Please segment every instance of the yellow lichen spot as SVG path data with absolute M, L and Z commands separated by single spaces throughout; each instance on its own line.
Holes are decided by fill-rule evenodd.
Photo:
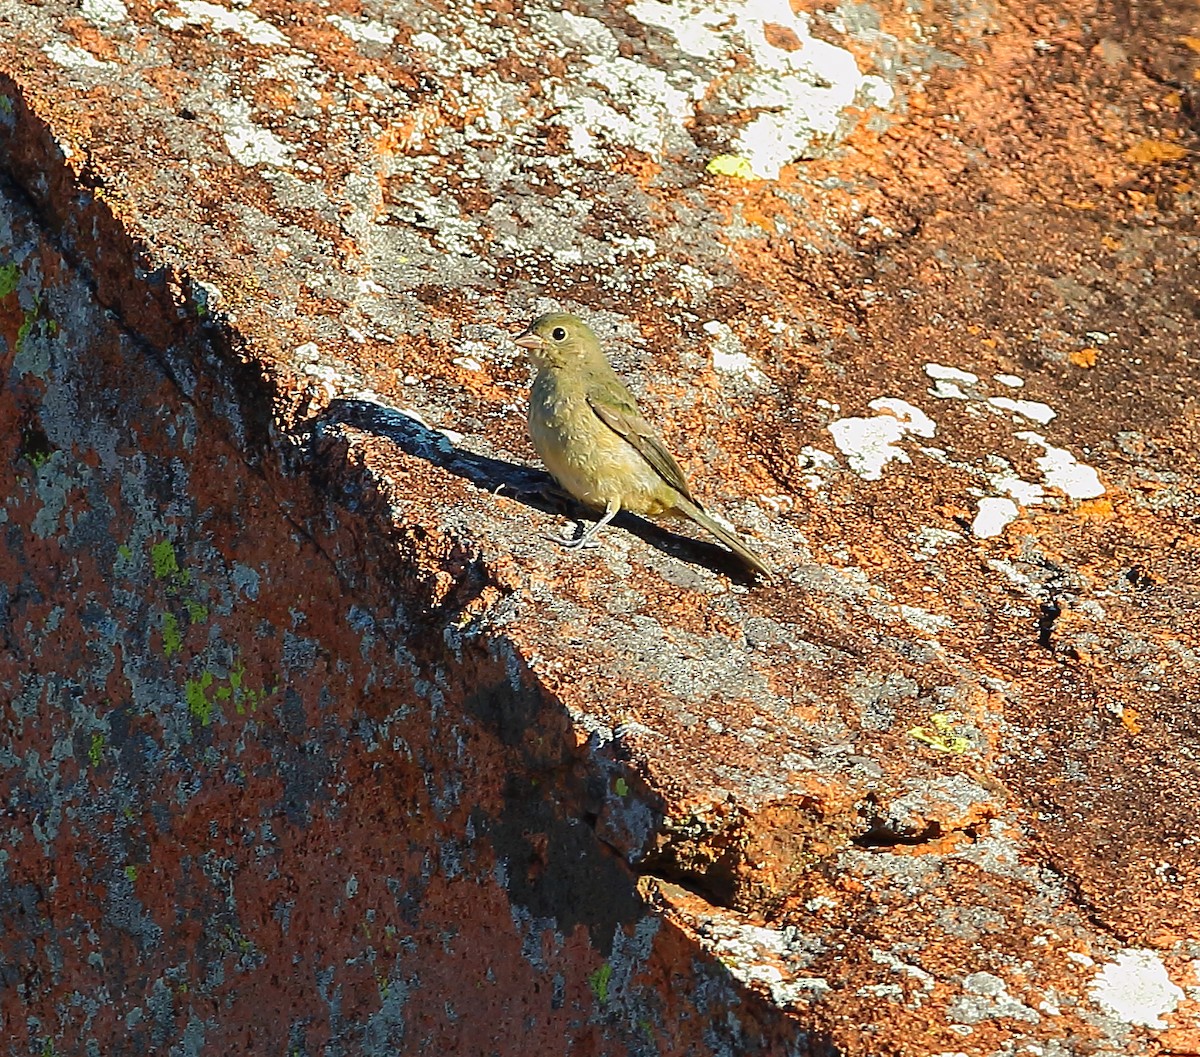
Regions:
M 721 154 L 710 160 L 706 167 L 706 171 L 710 174 L 745 180 L 751 180 L 756 178 L 751 162 L 744 157 L 728 154 Z
M 1192 36 L 1182 36 L 1178 39 L 1184 46 L 1200 55 L 1200 37 Z
M 1143 139 L 1125 152 L 1125 156 L 1127 160 L 1136 164 L 1149 165 L 1179 160 L 1188 154 L 1188 150 L 1180 145 L 1159 140 Z
M 1118 239 L 1110 235 L 1106 235 L 1101 238 L 1101 245 L 1110 252 L 1114 252 L 1121 248 L 1122 242 Z
M 1077 200 L 1064 198 L 1063 202 L 1068 208 L 1079 211 L 1092 211 L 1097 208 L 1095 203 L 1090 200 Z
M 1182 103 L 1182 99 L 1180 93 L 1175 91 L 1171 91 L 1164 96 L 1162 101 L 1163 105 L 1171 109 L 1178 109 Z
M 1138 710 L 1130 706 L 1123 706 L 1121 713 L 1121 721 L 1126 730 L 1131 734 L 1139 734 L 1142 730 L 1139 720 L 1139 715 Z
M 918 726 L 911 728 L 908 732 L 911 737 L 940 752 L 963 755 L 973 747 L 970 739 L 957 731 L 956 726 L 957 715 L 950 713 L 935 713 L 930 716 L 930 723 L 926 726 Z
M 1093 367 L 1097 360 L 1099 349 L 1090 346 L 1071 352 L 1068 356 L 1069 362 L 1078 367 L 1087 369 Z

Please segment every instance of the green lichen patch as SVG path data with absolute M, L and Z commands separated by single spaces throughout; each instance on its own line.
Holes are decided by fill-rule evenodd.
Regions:
M 208 697 L 208 690 L 213 686 L 214 678 L 213 673 L 205 671 L 198 679 L 188 679 L 185 683 L 185 699 L 188 709 L 192 716 L 204 726 L 210 726 L 216 707 L 216 699 Z
M 169 658 L 179 653 L 182 645 L 182 637 L 178 622 L 173 613 L 164 613 L 162 619 L 163 652 L 165 657 Z
M 14 261 L 4 265 L 0 265 L 0 298 L 10 296 L 17 288 L 21 275 L 21 269 Z
M 25 314 L 17 333 L 15 347 L 17 354 L 21 353 L 27 340 L 38 321 L 42 305 L 42 299 L 38 295 L 33 305 Z
M 151 546 L 150 554 L 153 572 L 156 579 L 163 580 L 175 581 L 184 576 L 184 572 L 180 568 L 174 547 L 169 540 L 161 540 Z
M 239 664 L 224 678 L 217 677 L 212 671 L 205 671 L 199 677 L 185 681 L 185 698 L 190 714 L 204 726 L 210 725 L 221 704 L 232 704 L 237 716 L 256 712 L 268 696 L 276 692 L 279 686 L 263 687 L 252 687 L 247 684 L 244 664 Z
M 184 605 L 188 615 L 189 623 L 194 625 L 206 622 L 209 616 L 209 607 L 194 599 L 184 599 Z
M 598 1001 L 602 1006 L 608 1003 L 608 990 L 613 971 L 610 963 L 606 962 L 588 976 L 589 984 Z
M 56 449 L 50 441 L 45 431 L 40 424 L 34 422 L 26 425 L 21 431 L 20 456 L 24 459 L 36 470 L 41 468 L 50 458 Z

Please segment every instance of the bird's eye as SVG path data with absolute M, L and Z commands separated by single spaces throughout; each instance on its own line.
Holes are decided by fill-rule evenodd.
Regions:
M 565 329 L 562 327 L 555 327 L 551 333 L 553 340 L 558 341 L 562 341 L 567 337 Z

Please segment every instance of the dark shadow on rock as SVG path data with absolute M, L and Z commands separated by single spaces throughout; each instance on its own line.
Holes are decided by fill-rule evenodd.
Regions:
M 546 471 L 470 452 L 453 444 L 445 435 L 404 412 L 369 401 L 338 398 L 331 401 L 323 414 L 313 422 L 313 439 L 318 439 L 323 428 L 339 423 L 386 438 L 411 455 L 423 459 L 471 482 L 480 489 L 506 496 L 541 512 L 569 517 L 579 522 L 576 537 L 597 515 L 561 490 Z M 609 526 L 629 531 L 647 544 L 680 561 L 723 573 L 738 583 L 755 584 L 755 578 L 731 552 L 716 544 L 682 535 L 624 511 Z M 548 539 L 546 546 L 562 546 Z

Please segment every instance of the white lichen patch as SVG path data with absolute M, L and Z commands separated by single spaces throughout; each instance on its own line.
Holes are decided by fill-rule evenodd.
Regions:
M 458 343 L 457 350 L 458 355 L 451 361 L 464 369 L 477 372 L 483 370 L 485 363 L 493 356 L 496 344 L 478 340 L 465 340 Z
M 105 62 L 97 58 L 83 48 L 62 42 L 53 42 L 42 46 L 42 51 L 56 64 L 67 69 L 91 68 L 95 69 L 114 68 L 115 64 Z
M 275 47 L 286 47 L 288 39 L 273 25 L 247 10 L 231 10 L 206 0 L 177 0 L 175 6 L 182 14 L 178 16 L 158 14 L 157 18 L 166 27 L 178 30 L 189 24 L 207 26 L 217 32 L 232 32 L 252 44 Z
M 990 538 L 998 535 L 1019 516 L 1021 508 L 1044 502 L 1047 488 L 1057 489 L 1073 499 L 1093 498 L 1105 493 L 1096 470 L 1081 463 L 1067 450 L 1050 445 L 1038 433 L 1023 431 L 1013 434 L 1016 438 L 1041 446 L 1046 453 L 1035 460 L 1043 475 L 1041 482 L 1026 480 L 1018 474 L 1007 460 L 997 455 L 988 455 L 986 467 L 965 465 L 950 458 L 946 453 L 927 447 L 921 450 L 940 461 L 966 471 L 986 482 L 988 494 L 979 499 L 971 530 L 976 538 Z M 965 401 L 967 413 L 977 416 L 985 409 L 992 414 L 1023 418 L 1044 426 L 1057 417 L 1057 411 L 1041 401 L 1013 399 L 1007 396 L 985 397 L 980 391 L 984 384 L 976 373 L 955 367 L 931 362 L 924 365 L 923 372 L 934 384 L 927 392 L 938 398 Z M 995 374 L 993 380 L 1011 389 L 1023 388 L 1024 380 L 1015 375 Z
M 748 354 L 743 351 L 740 341 L 728 326 L 718 321 L 708 321 L 702 328 L 713 340 L 712 356 L 714 369 L 723 374 L 739 377 L 758 387 L 768 385 L 768 378 L 755 364 Z
M 642 23 L 670 32 L 681 52 L 702 61 L 710 76 L 695 78 L 690 95 L 700 99 L 713 85 L 732 108 L 759 113 L 730 138 L 729 153 L 747 160 L 754 175 L 775 180 L 786 164 L 812 156 L 836 137 L 846 124 L 846 110 L 855 104 L 888 107 L 895 96 L 892 87 L 879 77 L 864 75 L 850 51 L 812 35 L 809 13 L 795 13 L 787 0 L 725 0 L 670 4 L 652 0 L 639 0 L 625 9 Z M 737 62 L 745 56 L 751 61 L 743 66 Z
M 909 1008 L 920 1008 L 932 993 L 936 984 L 936 978 L 911 961 L 900 957 L 889 951 L 876 948 L 871 950 L 871 957 L 873 961 L 889 970 L 899 982 L 890 984 L 882 983 L 874 986 L 880 990 L 872 992 L 864 988 L 864 992 L 902 1002 Z
M 797 456 L 797 464 L 801 469 L 809 471 L 800 479 L 806 487 L 816 491 L 824 487 L 828 473 L 837 469 L 838 465 L 836 457 L 830 453 L 812 446 L 804 446 Z
M 993 455 L 988 458 L 989 465 L 997 466 L 997 471 L 988 473 L 987 478 L 990 486 L 996 493 L 1009 496 L 1023 506 L 1033 505 L 1041 502 L 1045 494 L 1044 488 L 1039 483 L 1027 481 L 1016 474 L 1007 460 Z
M 1040 1014 L 1011 995 L 1004 980 L 994 974 L 986 972 L 975 972 L 967 975 L 962 982 L 964 994 L 951 1002 L 947 1008 L 947 1016 L 953 1022 L 970 1025 L 993 1019 L 1003 1018 L 1036 1023 L 1042 1019 Z
M 943 449 L 920 445 L 920 451 L 937 461 L 961 469 L 985 483 L 987 491 L 970 490 L 979 498 L 970 533 L 981 540 L 998 536 L 1021 515 L 1021 508 L 1044 503 L 1048 489 L 1056 489 L 1072 499 L 1089 499 L 1105 493 L 1096 470 L 1078 461 L 1068 450 L 1048 444 L 1040 434 L 1022 430 L 1013 434 L 1016 438 L 1043 448 L 1045 454 L 1035 458 L 1043 481 L 1027 480 L 1018 474 L 1009 461 L 995 454 L 988 456 L 984 467 L 955 460 Z M 869 405 L 872 410 L 885 412 L 870 418 L 858 417 L 841 418 L 827 426 L 839 451 L 846 456 L 851 469 L 867 480 L 879 480 L 887 463 L 912 461 L 900 443 L 908 436 L 934 437 L 936 424 L 923 412 L 904 401 L 881 397 Z M 969 371 L 930 362 L 923 371 L 935 383 L 934 396 L 952 396 L 969 402 L 968 410 L 981 403 L 996 413 L 1006 412 L 1043 423 L 1056 417 L 1055 411 L 1044 403 L 997 397 L 987 399 L 959 387 L 977 387 L 981 379 Z M 814 490 L 823 486 L 822 461 L 812 457 L 818 450 L 806 448 L 799 462 L 802 467 L 817 469 L 804 482 Z
M 449 194 L 441 195 L 422 189 L 414 189 L 405 195 L 404 200 L 393 207 L 393 216 L 404 220 L 412 227 L 428 233 L 434 245 L 455 255 L 466 256 L 473 252 L 478 231 L 478 224 L 465 216 L 457 199 Z M 556 252 L 557 247 L 547 246 L 551 252 Z
M 967 390 L 979 383 L 979 377 L 971 372 L 948 366 L 935 363 L 924 364 L 924 372 L 934 384 L 928 389 L 929 394 L 939 399 L 954 399 L 966 401 L 973 399 L 973 393 Z
M 972 399 L 972 394 L 964 390 L 956 383 L 938 379 L 928 390 L 929 394 L 939 399 L 954 399 L 966 401 Z
M 913 555 L 917 560 L 927 560 L 937 555 L 943 548 L 951 546 L 960 541 L 961 537 L 958 532 L 948 529 L 943 529 L 926 526 L 918 530 L 913 537 L 916 548 Z
M 1132 949 L 1121 952 L 1112 962 L 1105 966 L 1091 984 L 1089 990 L 1093 1001 L 1108 1014 L 1128 1024 L 1157 1029 L 1168 1027 L 1162 1017 L 1174 1011 L 1185 996 L 1183 990 L 1171 980 L 1159 955 L 1152 950 Z
M 836 420 L 827 427 L 833 438 L 835 446 L 846 456 L 851 469 L 866 480 L 879 480 L 886 464 L 895 461 L 908 463 L 912 460 L 898 443 L 910 435 L 932 438 L 937 430 L 934 422 L 921 410 L 902 400 L 891 398 L 878 398 L 867 405 L 873 410 L 884 412 L 871 418 L 853 417 Z
M 791 512 L 796 506 L 796 498 L 787 494 L 760 494 L 756 499 L 774 515 L 778 517 Z
M 498 256 L 518 259 L 531 282 L 553 287 L 565 272 L 577 281 L 584 273 L 611 292 L 624 294 L 667 275 L 687 301 L 700 305 L 717 281 L 709 266 L 685 265 L 678 250 L 646 236 L 634 178 L 613 175 L 614 161 L 627 150 L 698 168 L 707 160 L 692 137 L 699 110 L 739 115 L 729 121 L 730 137 L 751 132 L 745 120 L 784 120 L 788 128 L 767 130 L 768 144 L 753 148 L 756 158 L 769 148 L 794 155 L 797 134 L 811 139 L 814 124 L 826 136 L 841 126 L 846 103 L 883 98 L 891 89 L 863 77 L 849 52 L 814 37 L 805 16 L 793 15 L 785 0 L 718 1 L 714 7 L 635 4 L 648 23 L 663 23 L 632 53 L 619 23 L 605 17 L 535 7 L 520 30 L 494 25 L 465 8 L 451 18 L 430 8 L 417 8 L 403 19 L 373 12 L 385 24 L 377 31 L 364 21 L 327 16 L 343 32 L 381 42 L 397 26 L 393 47 L 404 35 L 430 77 L 459 86 L 435 107 L 417 107 L 398 147 L 363 176 L 362 204 L 342 225 L 371 243 L 370 262 L 380 261 L 390 289 L 429 281 L 462 284 L 464 272 L 490 268 Z M 607 212 L 598 225 L 590 215 L 595 194 L 577 192 L 579 173 L 598 170 L 629 186 L 629 224 Z M 718 346 L 713 364 L 723 375 L 765 386 L 766 376 L 745 350 Z M 802 90 L 815 97 L 836 97 L 825 123 L 804 115 L 789 94 Z M 482 208 L 463 209 L 461 186 L 480 186 L 493 200 Z M 367 198 L 383 179 L 389 208 L 380 212 Z M 517 62 L 533 72 L 521 77 L 498 73 L 499 64 Z M 424 231 L 421 241 L 378 230 L 406 227 Z M 393 242 L 412 266 L 377 248 Z M 562 68 L 544 61 L 549 53 L 562 59 Z M 559 130 L 547 150 L 547 128 Z M 763 163 L 777 170 L 788 157 Z
M 90 21 L 100 23 L 115 23 L 122 22 L 128 19 L 128 10 L 123 0 L 81 0 L 80 9 L 82 15 Z
M 682 290 L 690 303 L 697 303 L 703 301 L 711 292 L 715 285 L 715 281 L 712 276 L 690 264 L 679 264 L 672 262 L 671 272 L 676 286 Z
M 933 613 L 921 607 L 902 604 L 898 608 L 901 616 L 909 625 L 927 634 L 934 635 L 946 628 L 953 626 L 954 622 L 950 617 Z
M 392 43 L 397 35 L 397 29 L 376 21 L 357 21 L 338 15 L 327 15 L 326 20 L 355 42 L 385 45 Z
M 239 99 L 229 99 L 214 102 L 213 111 L 221 120 L 224 140 L 231 156 L 242 165 L 251 166 L 263 164 L 276 168 L 290 167 L 293 148 L 269 130 L 261 127 L 252 121 L 250 116 L 251 108 L 249 103 Z
M 941 380 L 968 385 L 974 385 L 980 380 L 976 374 L 956 368 L 935 363 L 928 363 L 924 365 L 924 373 L 931 379 L 936 381 Z
M 1094 498 L 1104 494 L 1105 490 L 1094 468 L 1078 462 L 1074 455 L 1065 449 L 1050 445 L 1041 435 L 1031 431 L 1021 431 L 1016 434 L 1017 438 L 1044 449 L 1045 455 L 1035 458 L 1036 463 L 1042 471 L 1045 484 L 1049 487 L 1058 489 L 1074 500 Z
M 1057 412 L 1047 404 L 1038 401 L 1016 400 L 1005 397 L 994 397 L 987 400 L 988 405 L 1002 411 L 1007 411 L 1043 425 L 1047 424 L 1057 416 Z
M 1012 499 L 1001 497 L 987 497 L 979 501 L 977 513 L 971 524 L 972 534 L 979 538 L 990 538 L 1001 534 L 1006 527 L 1019 516 L 1019 507 Z
M 548 15 L 551 34 L 575 46 L 584 66 L 575 77 L 554 84 L 547 98 L 557 112 L 553 120 L 567 129 L 571 154 L 586 161 L 604 158 L 604 143 L 627 146 L 656 157 L 687 135 L 683 124 L 693 116 L 693 101 L 689 92 L 674 85 L 664 70 L 620 56 L 614 33 L 601 21 L 564 12 Z
M 775 1002 L 786 1008 L 809 1003 L 820 998 L 832 988 L 829 982 L 821 977 L 800 975 L 795 972 L 790 944 L 786 931 L 738 923 L 721 916 L 714 916 L 707 923 L 703 941 L 736 979 L 748 984 L 756 984 L 768 990 Z
M 713 368 L 722 373 L 740 376 L 757 385 L 762 385 L 766 383 L 766 377 L 757 367 L 745 352 L 728 352 L 718 348 L 714 348 L 713 355 Z

